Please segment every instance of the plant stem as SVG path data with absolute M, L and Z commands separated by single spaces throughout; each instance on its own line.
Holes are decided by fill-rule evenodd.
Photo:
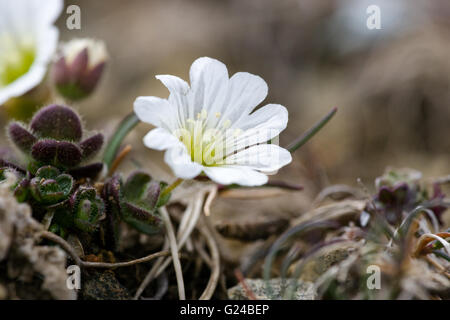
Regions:
M 212 261 L 211 270 L 211 274 L 207 286 L 202 294 L 198 300 L 209 300 L 213 295 L 217 286 L 218 280 L 219 280 L 221 267 L 220 266 L 220 255 L 218 246 L 207 223 L 203 223 L 203 220 L 206 220 L 205 217 L 201 217 L 200 224 L 198 227 L 199 230 L 206 240 L 206 242 L 209 247 L 211 254 L 211 263 Z
M 162 191 L 161 195 L 159 196 L 162 198 L 172 191 L 181 184 L 184 180 L 180 178 L 178 178 L 178 179 Z
M 440 257 L 448 261 L 449 263 L 450 261 L 450 256 L 441 251 L 437 250 L 434 250 L 433 252 L 435 255 Z
M 157 258 L 164 257 L 170 255 L 170 251 L 164 250 L 159 252 L 153 253 L 144 257 L 129 261 L 112 263 L 96 262 L 83 261 L 78 255 L 73 247 L 66 241 L 64 239 L 53 233 L 48 231 L 43 231 L 37 234 L 37 238 L 41 238 L 46 239 L 52 241 L 61 246 L 61 248 L 67 252 L 72 258 L 78 266 L 86 268 L 112 268 L 127 267 L 141 263 L 148 262 Z
M 114 160 L 122 142 L 126 136 L 140 121 L 134 112 L 128 115 L 121 121 L 116 130 L 108 142 L 104 152 L 103 161 L 106 165 L 109 170 Z
M 185 294 L 184 282 L 183 277 L 181 264 L 179 259 L 178 246 L 175 235 L 172 223 L 171 223 L 169 215 L 165 207 L 161 207 L 161 213 L 166 229 L 168 240 L 169 238 L 170 250 L 172 255 L 172 259 L 175 271 L 178 289 L 179 299 L 184 300 L 186 299 Z
M 42 222 L 41 223 L 43 224 L 44 228 L 46 231 L 50 228 L 54 215 L 55 211 L 54 210 L 51 210 L 47 211 L 43 218 Z
M 117 156 L 109 169 L 108 176 L 111 176 L 117 169 L 123 160 L 129 153 L 132 149 L 131 145 L 126 145 L 122 150 Z
M 323 118 L 318 122 L 311 128 L 305 132 L 299 137 L 288 145 L 287 148 L 292 154 L 294 152 L 302 146 L 308 141 L 319 131 L 326 125 L 336 113 L 337 112 L 337 108 L 335 107 Z

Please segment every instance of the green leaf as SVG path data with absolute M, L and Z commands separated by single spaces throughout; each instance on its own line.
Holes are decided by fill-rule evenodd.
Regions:
M 108 142 L 105 149 L 103 159 L 104 162 L 107 166 L 107 168 L 110 168 L 116 156 L 122 142 L 129 132 L 139 123 L 139 119 L 133 112 L 126 117 L 122 121 L 118 126 L 115 132 Z
M 127 200 L 132 202 L 140 200 L 144 195 L 151 180 L 151 176 L 144 172 L 139 172 L 139 171 L 130 175 L 130 176 L 125 183 L 123 189 L 123 195 Z
M 55 179 L 60 173 L 60 172 L 57 168 L 50 166 L 43 166 L 37 170 L 36 175 L 38 177 L 46 179 Z
M 312 127 L 291 143 L 287 146 L 287 149 L 292 153 L 294 152 L 302 146 L 307 142 L 326 125 L 336 113 L 337 112 L 337 108 L 333 108 L 329 113 Z
M 153 235 L 161 232 L 162 226 L 162 221 L 160 217 L 156 213 L 155 215 L 155 210 L 150 211 L 130 203 L 124 203 L 122 206 L 122 219 L 131 226 L 139 231 L 148 235 Z

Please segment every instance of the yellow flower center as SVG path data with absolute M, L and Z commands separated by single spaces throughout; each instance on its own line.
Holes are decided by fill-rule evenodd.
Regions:
M 237 138 L 243 131 L 239 129 L 230 129 L 231 125 L 231 121 L 227 119 L 221 123 L 220 119 L 222 115 L 219 113 L 215 113 L 214 117 L 218 125 L 213 127 L 207 125 L 212 120 L 208 118 L 208 112 L 204 109 L 196 115 L 196 119 L 188 118 L 185 122 L 183 127 L 178 130 L 175 134 L 180 141 L 184 144 L 190 156 L 192 161 L 199 163 L 205 166 L 215 166 L 220 164 L 223 160 L 227 152 L 228 143 L 231 138 Z
M 30 38 L 18 39 L 9 34 L 0 34 L 0 87 L 7 86 L 28 72 L 36 57 L 36 51 L 34 43 Z

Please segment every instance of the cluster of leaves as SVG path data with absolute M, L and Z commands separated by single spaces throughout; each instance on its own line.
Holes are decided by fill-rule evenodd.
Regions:
M 435 295 L 447 299 L 450 280 L 442 271 L 450 260 L 450 229 L 444 230 L 442 218 L 443 212 L 450 206 L 438 184 L 431 185 L 433 190 L 431 195 L 420 182 L 421 176 L 420 172 L 400 169 L 388 171 L 376 181 L 377 193 L 367 200 L 346 200 L 326 206 L 327 210 L 316 209 L 315 218 L 300 223 L 287 230 L 272 244 L 265 259 L 263 275 L 266 280 L 270 280 L 272 272 L 277 264 L 282 267 L 276 271 L 285 281 L 289 278 L 300 279 L 314 279 L 314 284 L 318 295 L 324 298 L 339 299 L 408 299 L 413 298 L 428 299 Z M 373 270 L 378 270 L 380 282 L 374 285 L 381 286 L 381 290 L 373 290 L 368 284 Z M 282 290 L 282 297 L 292 299 L 296 285 L 287 285 Z M 281 261 L 277 261 L 277 255 L 287 250 Z M 268 281 L 269 295 L 271 289 Z M 321 214 L 330 211 L 329 215 Z M 320 239 L 317 243 L 317 233 Z
M 85 134 L 80 116 L 70 108 L 60 105 L 51 105 L 41 109 L 34 115 L 29 124 L 12 122 L 7 129 L 11 141 L 21 154 L 22 161 L 17 161 L 10 153 L 2 152 L 0 156 L 0 181 L 4 180 L 7 172 L 15 175 L 16 183 L 11 187 L 18 201 L 27 203 L 32 207 L 35 218 L 40 219 L 51 217 L 49 230 L 63 237 L 73 234 L 87 236 L 100 235 L 102 242 L 112 248 L 116 248 L 119 222 L 123 220 L 141 232 L 148 234 L 158 233 L 161 229 L 161 220 L 158 213 L 158 208 L 167 202 L 170 194 L 161 196 L 161 191 L 166 187 L 166 183 L 156 182 L 145 172 L 134 172 L 124 183 L 119 173 L 105 181 L 102 173 L 105 166 L 103 162 L 88 163 L 102 148 L 105 139 L 101 133 Z
M 433 194 L 430 195 L 427 189 L 420 185 L 421 173 L 417 171 L 409 169 L 398 169 L 396 170 L 389 170 L 382 176 L 376 179 L 375 184 L 377 189 L 377 193 L 374 197 L 374 204 L 377 210 L 381 211 L 388 222 L 392 225 L 397 225 L 404 219 L 408 212 L 421 205 L 424 205 L 433 212 L 438 221 L 442 223 L 441 218 L 442 214 L 447 208 L 439 203 L 446 197 L 438 184 L 433 184 Z
M 116 247 L 118 236 L 118 221 L 123 220 L 131 226 L 144 234 L 152 235 L 160 232 L 162 225 L 162 221 L 159 215 L 158 210 L 160 207 L 167 203 L 170 197 L 170 193 L 166 194 L 162 191 L 168 186 L 163 182 L 153 181 L 150 175 L 141 171 L 136 171 L 130 175 L 128 179 L 124 182 L 120 175 L 117 174 L 110 178 L 106 181 L 102 192 L 103 198 L 107 200 L 107 206 L 109 214 L 107 223 L 112 233 L 106 240 L 109 247 Z

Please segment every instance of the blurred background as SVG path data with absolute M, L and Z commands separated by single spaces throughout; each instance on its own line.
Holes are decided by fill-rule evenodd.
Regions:
M 450 133 L 450 2 L 446 0 L 320 0 L 166 0 L 92 1 L 68 1 L 81 7 L 81 30 L 68 30 L 65 25 L 67 16 L 64 12 L 58 21 L 63 41 L 78 37 L 91 37 L 105 40 L 110 56 L 110 61 L 99 88 L 93 96 L 75 107 L 81 112 L 89 129 L 112 131 L 120 119 L 131 111 L 135 97 L 143 95 L 168 96 L 167 89 L 153 76 L 159 74 L 173 74 L 188 80 L 189 65 L 198 57 L 209 56 L 220 60 L 228 66 L 230 75 L 238 71 L 245 71 L 262 76 L 269 85 L 269 95 L 264 103 L 278 103 L 287 107 L 290 113 L 288 128 L 279 138 L 284 146 L 311 126 L 335 106 L 339 108 L 337 115 L 317 136 L 295 154 L 293 164 L 280 172 L 280 178 L 308 186 L 306 193 L 315 194 L 328 184 L 346 183 L 355 186 L 358 176 L 372 189 L 374 177 L 380 176 L 387 166 L 417 168 L 428 178 L 449 174 Z M 150 126 L 142 124 L 127 140 L 135 147 L 129 166 L 141 165 L 150 168 L 154 175 L 170 179 L 170 171 L 162 161 L 163 153 L 145 149 L 140 141 Z M 381 11 L 381 29 L 369 30 L 365 24 L 369 14 L 365 11 L 370 4 L 377 4 Z

